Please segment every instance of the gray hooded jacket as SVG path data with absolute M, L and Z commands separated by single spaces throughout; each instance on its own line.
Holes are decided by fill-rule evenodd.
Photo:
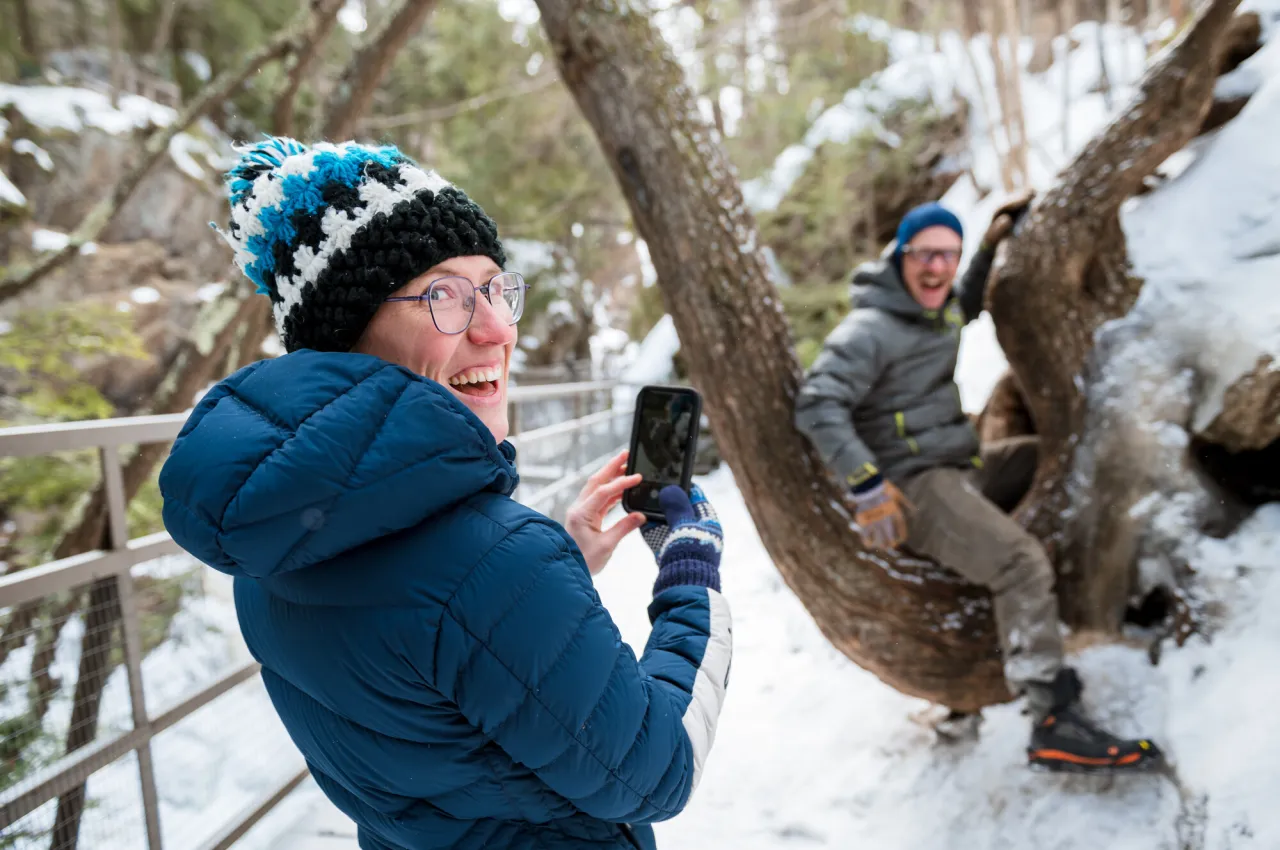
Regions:
M 974 256 L 966 273 L 941 311 L 927 311 L 911 297 L 891 259 L 865 264 L 853 274 L 851 311 L 828 337 L 797 395 L 796 427 L 810 439 L 828 466 L 851 487 L 879 473 L 896 482 L 931 467 L 980 465 L 978 436 L 963 410 L 955 379 L 961 328 L 980 314 L 993 253 L 983 250 Z

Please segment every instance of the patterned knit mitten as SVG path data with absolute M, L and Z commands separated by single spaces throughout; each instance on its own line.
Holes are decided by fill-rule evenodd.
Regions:
M 666 522 L 651 522 L 642 527 L 642 536 L 655 555 L 660 569 L 654 587 L 654 595 L 670 587 L 685 585 L 703 586 L 720 591 L 719 565 L 723 546 L 723 534 L 717 515 L 701 490 L 695 484 L 688 495 L 677 485 L 671 485 L 660 491 L 659 500 L 666 518 Z

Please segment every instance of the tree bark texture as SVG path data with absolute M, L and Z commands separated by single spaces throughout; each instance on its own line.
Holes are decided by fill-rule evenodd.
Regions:
M 344 141 L 354 134 L 361 116 L 366 113 L 378 85 L 400 50 L 420 27 L 435 4 L 437 0 L 405 0 L 395 13 L 388 16 L 379 30 L 359 49 L 346 70 L 327 108 L 321 135 L 330 141 Z
M 800 373 L 781 306 L 760 252 L 754 220 L 745 207 L 737 180 L 713 130 L 703 121 L 679 66 L 645 14 L 607 0 L 539 0 L 543 24 L 555 51 L 561 75 L 594 128 L 650 252 L 668 310 L 674 318 L 691 379 L 704 395 L 717 444 L 731 467 L 767 551 L 829 640 L 850 658 L 899 690 L 964 710 L 1008 699 L 986 593 L 927 561 L 866 551 L 851 526 L 851 506 L 805 439 L 791 425 Z
M 986 297 L 999 340 L 1023 390 L 1041 443 L 1041 465 L 1030 495 L 1019 511 L 1021 520 L 1046 546 L 1059 569 L 1059 589 L 1064 617 L 1073 626 L 1095 627 L 1119 622 L 1114 609 L 1125 601 L 1113 596 L 1083 604 L 1089 585 L 1124 586 L 1115 576 L 1132 565 L 1075 559 L 1068 532 L 1070 502 L 1066 486 L 1085 413 L 1083 378 L 1096 331 L 1105 322 L 1128 313 L 1143 282 L 1130 274 L 1119 209 L 1161 162 L 1195 136 L 1211 103 L 1223 38 L 1239 0 L 1212 0 L 1188 29 L 1157 60 L 1140 83 L 1136 97 L 1074 160 L 1053 190 L 1041 196 L 1004 246 Z

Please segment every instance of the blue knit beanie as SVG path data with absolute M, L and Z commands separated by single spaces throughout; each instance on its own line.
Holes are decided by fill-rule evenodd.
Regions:
M 235 262 L 257 289 L 271 299 L 276 326 L 286 350 L 350 351 L 385 298 L 438 263 L 459 256 L 487 256 L 501 268 L 507 262 L 494 222 L 460 190 L 431 170 L 424 170 L 394 147 L 320 143 L 307 146 L 287 137 L 272 137 L 240 150 L 240 159 L 226 176 L 231 210 L 229 230 L 221 234 L 235 251 Z
M 895 249 L 893 257 L 894 263 L 900 267 L 903 248 L 921 231 L 934 226 L 944 226 L 954 231 L 963 239 L 963 227 L 958 217 L 939 203 L 930 202 L 918 206 L 909 211 L 902 219 L 897 232 Z

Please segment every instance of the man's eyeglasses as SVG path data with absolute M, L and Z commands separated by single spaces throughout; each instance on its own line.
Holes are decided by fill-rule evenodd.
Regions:
M 420 295 L 387 297 L 386 302 L 414 302 L 425 303 L 439 332 L 449 335 L 459 334 L 467 330 L 473 318 L 476 304 L 476 292 L 482 292 L 499 317 L 509 325 L 515 325 L 522 315 L 525 305 L 527 285 L 519 273 L 505 272 L 494 276 L 484 285 L 476 286 L 467 278 L 454 276 L 444 277 L 432 281 L 426 291 Z
M 961 249 L 926 249 L 917 247 L 907 246 L 902 249 L 903 254 L 910 257 L 924 265 L 930 265 L 937 259 L 942 259 L 946 265 L 954 265 L 958 263 L 962 253 Z

